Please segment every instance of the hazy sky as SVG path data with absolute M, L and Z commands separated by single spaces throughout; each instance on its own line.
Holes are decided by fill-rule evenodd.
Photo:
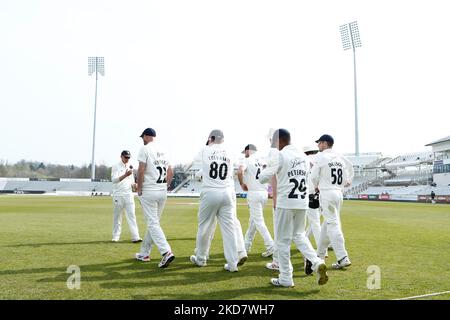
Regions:
M 356 55 L 357 65 L 361 152 L 380 152 L 391 157 L 400 153 L 430 150 L 425 144 L 449 135 L 450 103 L 450 24 L 447 1 L 384 1 L 288 1 L 240 0 L 170 1 L 0 0 L 0 160 L 15 162 L 21 159 L 74 165 L 88 164 L 91 160 L 95 77 L 87 76 L 87 56 L 105 56 L 106 75 L 99 80 L 97 118 L 96 162 L 110 165 L 119 160 L 120 150 L 129 149 L 135 157 L 142 142 L 139 136 L 145 127 L 154 127 L 161 144 L 174 162 L 189 162 L 204 144 L 210 129 L 221 128 L 229 145 L 238 152 L 248 143 L 267 144 L 265 137 L 270 127 L 284 127 L 291 131 L 294 143 L 300 147 L 311 143 L 325 132 L 335 136 L 335 149 L 341 152 L 354 152 L 353 60 L 351 51 L 343 51 L 339 31 L 340 24 L 358 21 L 362 44 Z

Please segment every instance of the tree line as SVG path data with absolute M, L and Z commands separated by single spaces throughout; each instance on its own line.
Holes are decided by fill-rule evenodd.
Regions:
M 21 160 L 14 164 L 10 164 L 6 161 L 0 160 L 0 177 L 21 178 L 36 178 L 40 179 L 59 178 L 89 179 L 91 175 L 91 164 L 79 166 L 73 165 L 63 165 L 39 162 L 37 161 L 33 161 Z M 110 180 L 111 171 L 111 167 L 101 164 L 103 165 L 96 165 L 96 179 Z
M 10 164 L 4 160 L 0 160 L 0 177 L 15 178 L 33 178 L 42 179 L 61 178 L 84 179 L 89 179 L 91 176 L 91 165 L 85 164 L 81 166 L 52 164 L 35 161 L 31 161 L 21 160 L 14 164 Z M 170 189 L 174 188 L 184 180 L 187 176 L 184 169 L 184 165 L 174 165 L 174 178 L 171 184 Z M 96 178 L 97 179 L 110 181 L 112 167 L 102 164 L 95 166 Z

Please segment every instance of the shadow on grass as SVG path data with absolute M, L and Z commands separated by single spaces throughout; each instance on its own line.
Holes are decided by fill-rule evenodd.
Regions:
M 88 245 L 109 244 L 113 245 L 128 244 L 133 244 L 131 240 L 122 240 L 118 242 L 113 242 L 109 240 L 108 241 L 104 240 L 100 241 L 96 241 L 74 242 L 61 242 L 39 243 L 33 243 L 19 244 L 3 246 L 6 247 L 16 248 L 23 247 L 29 247 L 34 248 L 44 246 L 53 246 L 76 245 Z M 195 238 L 175 238 L 171 239 L 167 238 L 168 242 L 183 241 L 194 241 L 197 239 Z M 140 243 L 136 244 L 140 245 Z
M 155 253 L 158 257 L 148 262 L 142 262 L 131 258 L 115 262 L 83 265 L 79 265 L 81 272 L 81 278 L 83 282 L 98 282 L 98 286 L 103 289 L 151 289 L 149 294 L 129 296 L 133 299 L 161 299 L 161 297 L 173 299 L 233 299 L 250 295 L 263 295 L 269 297 L 273 294 L 281 295 L 287 298 L 297 299 L 320 292 L 316 290 L 302 292 L 294 289 L 273 287 L 270 283 L 270 278 L 279 276 L 277 272 L 265 269 L 265 263 L 272 259 L 262 258 L 259 253 L 249 254 L 249 259 L 244 265 L 239 267 L 239 272 L 231 273 L 222 269 L 225 262 L 223 253 L 211 254 L 208 266 L 202 268 L 196 266 L 191 263 L 188 255 L 178 256 L 167 269 L 158 268 L 159 254 Z M 66 271 L 66 267 L 51 267 L 49 268 L 33 268 L 18 270 L 6 270 L 0 271 L 0 276 L 9 275 L 42 274 L 42 279 L 36 279 L 36 283 L 65 283 L 70 275 Z M 308 277 L 296 268 L 294 272 L 294 280 L 298 281 L 302 278 Z M 223 285 L 229 281 L 237 280 L 240 285 L 248 282 L 248 286 L 232 288 L 232 283 Z M 96 241 L 91 243 L 110 243 L 106 241 Z M 174 292 L 171 288 L 180 288 L 179 292 Z M 188 292 L 183 287 L 191 287 Z M 210 289 L 215 287 L 220 287 L 215 291 Z
M 13 248 L 17 247 L 29 247 L 34 248 L 44 246 L 54 246 L 75 245 L 87 245 L 108 244 L 114 245 L 127 244 L 132 244 L 131 240 L 127 240 L 116 242 L 108 241 L 102 240 L 104 241 L 97 241 L 75 242 L 61 242 L 39 243 L 19 244 L 4 246 Z
M 319 294 L 320 290 L 319 289 L 306 291 L 296 291 L 292 288 L 275 287 L 271 284 L 267 284 L 267 287 L 265 286 L 254 287 L 242 289 L 237 288 L 233 289 L 219 290 L 214 292 L 204 293 L 194 293 L 194 292 L 187 294 L 183 293 L 165 294 L 131 295 L 131 299 L 136 300 L 159 300 L 163 295 L 165 299 L 180 300 L 223 300 L 236 299 L 242 296 L 253 295 L 259 295 L 263 294 L 270 298 L 270 294 L 277 295 L 277 300 L 281 296 L 293 299 L 303 299 L 311 295 Z

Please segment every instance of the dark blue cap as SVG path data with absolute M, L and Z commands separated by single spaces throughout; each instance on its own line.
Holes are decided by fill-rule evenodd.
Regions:
M 130 157 L 131 157 L 131 155 L 130 151 L 126 150 L 124 150 L 121 152 L 121 156 Z
M 331 143 L 329 144 L 334 144 L 334 140 L 332 136 L 327 134 L 323 134 L 325 135 L 322 135 L 319 139 L 314 142 L 318 143 L 319 141 L 323 141 Z
M 146 128 L 142 133 L 140 136 L 141 138 L 145 135 L 152 136 L 152 137 L 156 137 L 156 133 L 154 129 L 150 128 Z

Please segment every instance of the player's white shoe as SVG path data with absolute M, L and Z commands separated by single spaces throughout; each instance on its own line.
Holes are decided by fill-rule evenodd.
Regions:
M 118 240 L 120 239 L 112 239 L 111 241 L 115 243 L 120 241 Z
M 238 269 L 236 266 L 235 268 L 231 267 L 227 264 L 225 264 L 224 267 L 225 270 L 231 272 L 237 272 L 238 270 Z
M 271 282 L 274 286 L 289 287 L 293 287 L 295 286 L 294 284 L 286 285 L 281 284 L 278 278 L 273 278 L 272 277 Z
M 206 260 L 209 260 L 209 251 L 206 256 Z M 198 254 L 197 253 L 197 248 L 195 248 L 194 251 L 194 255 Z
M 195 255 L 191 255 L 190 258 L 191 263 L 192 263 L 197 266 L 202 267 L 206 266 L 208 264 L 205 262 L 201 263 L 197 261 L 196 257 Z
M 274 248 L 272 247 L 262 253 L 261 256 L 264 257 L 268 257 L 272 256 L 274 252 Z
M 151 261 L 150 260 L 150 257 L 147 255 L 141 255 L 140 253 L 136 253 L 135 256 L 136 259 L 140 261 L 147 262 Z
M 347 267 L 351 265 L 351 263 L 347 256 L 343 258 L 335 263 L 332 264 L 332 268 L 335 269 L 341 269 Z
M 269 262 L 271 263 L 266 263 L 266 267 L 267 269 L 279 271 L 279 267 L 278 263 L 274 262 Z
M 328 281 L 327 267 L 326 267 L 325 263 L 321 263 L 317 268 L 317 282 L 319 285 L 323 285 L 327 283 Z
M 171 262 L 175 259 L 175 257 L 171 251 L 170 251 L 163 255 L 163 256 L 159 264 L 158 265 L 159 268 L 164 268 L 168 267 Z

